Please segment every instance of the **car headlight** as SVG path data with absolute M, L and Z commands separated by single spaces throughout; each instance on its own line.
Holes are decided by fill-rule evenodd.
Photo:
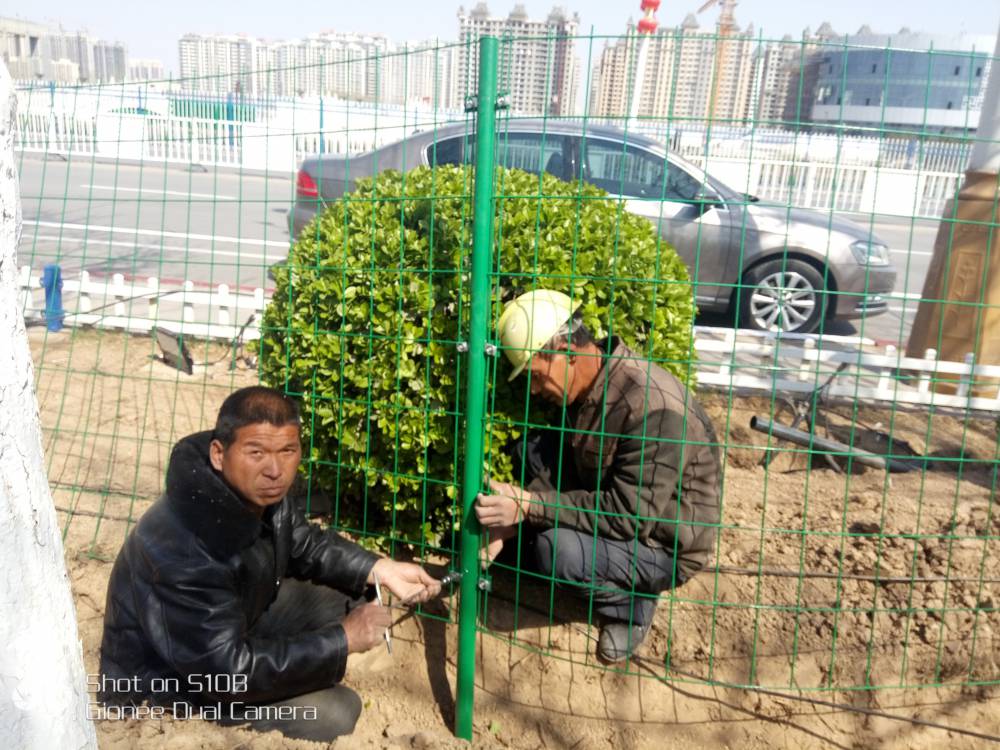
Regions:
M 850 245 L 850 248 L 859 265 L 876 266 L 884 266 L 889 265 L 889 248 L 884 244 L 877 242 L 866 240 L 858 240 Z

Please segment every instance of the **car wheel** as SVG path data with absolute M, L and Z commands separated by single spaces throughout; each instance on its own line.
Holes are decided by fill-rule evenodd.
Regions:
M 812 333 L 818 327 L 825 313 L 826 302 L 825 287 L 822 274 L 812 265 L 799 259 L 789 258 L 771 260 L 754 267 L 745 274 L 743 287 L 739 291 L 740 296 L 738 325 L 762 331 L 781 332 Z

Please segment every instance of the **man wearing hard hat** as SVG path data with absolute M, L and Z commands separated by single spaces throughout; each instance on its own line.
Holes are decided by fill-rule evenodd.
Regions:
M 608 663 L 627 659 L 649 633 L 659 594 L 684 582 L 705 565 L 714 546 L 719 522 L 720 467 L 718 442 L 708 416 L 679 379 L 629 349 L 617 337 L 596 343 L 575 312 L 580 305 L 558 291 L 539 290 L 519 296 L 505 307 L 498 325 L 501 344 L 513 367 L 511 380 L 526 372 L 531 394 L 566 408 L 567 429 L 529 435 L 519 447 L 525 487 L 491 481 L 491 493 L 477 497 L 476 516 L 491 533 L 488 554 L 491 560 L 524 522 L 526 535 L 534 537 L 534 565 L 544 574 L 566 583 L 574 592 L 591 600 L 602 622 L 596 653 Z

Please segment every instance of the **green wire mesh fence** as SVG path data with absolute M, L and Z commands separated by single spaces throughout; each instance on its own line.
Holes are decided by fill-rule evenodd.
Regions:
M 783 690 L 848 691 L 995 684 L 996 583 L 997 367 L 988 364 L 991 315 L 989 264 L 929 266 L 934 245 L 996 247 L 996 191 L 970 220 L 954 201 L 976 140 L 976 115 L 996 61 L 985 48 L 959 51 L 863 45 L 821 35 L 796 41 L 675 31 L 645 37 L 506 37 L 342 60 L 325 59 L 206 78 L 73 88 L 25 85 L 19 100 L 25 316 L 31 323 L 51 482 L 70 548 L 112 558 L 130 526 L 159 493 L 169 447 L 181 436 L 212 425 L 217 405 L 234 388 L 263 379 L 302 400 L 308 456 L 297 493 L 308 509 L 356 539 L 462 571 L 458 729 L 470 734 L 476 633 L 552 658 L 661 680 Z M 604 373 L 580 403 L 569 403 L 567 374 L 547 404 L 535 369 L 513 382 L 498 331 L 503 308 L 521 293 L 562 290 L 578 305 Z M 552 484 L 533 509 L 545 521 L 520 524 L 488 571 L 479 562 L 485 539 L 470 509 L 491 480 L 531 486 L 536 457 Z M 617 618 L 649 630 L 634 658 L 608 667 L 594 655 L 609 600 L 625 593 Z M 719 460 L 718 510 L 694 515 L 684 498 L 697 492 L 681 471 L 659 476 L 663 454 L 676 463 Z M 680 562 L 692 535 L 711 548 L 704 569 L 646 584 L 636 561 L 649 546 Z M 579 544 L 576 561 L 592 572 L 605 537 L 627 546 L 623 586 L 553 566 Z M 631 423 L 612 408 L 623 395 L 609 376 L 617 337 L 635 352 Z M 64 310 L 42 301 L 45 265 L 59 265 Z M 632 482 L 640 507 L 615 506 L 615 482 Z M 945 301 L 942 314 L 914 324 L 919 304 Z M 926 283 L 933 276 L 966 281 L 962 290 Z M 965 352 L 949 338 L 968 317 Z M 700 64 L 712 73 L 691 84 L 691 69 Z

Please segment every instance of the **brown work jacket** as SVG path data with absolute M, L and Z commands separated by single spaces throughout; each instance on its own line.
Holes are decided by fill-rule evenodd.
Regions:
M 688 578 L 708 563 L 718 532 L 721 477 L 718 442 L 710 419 L 689 390 L 674 376 L 613 338 L 611 354 L 605 355 L 603 366 L 590 390 L 568 409 L 569 432 L 568 439 L 580 489 L 532 489 L 535 497 L 527 520 L 542 526 L 565 526 L 617 540 L 636 540 L 645 545 L 664 548 L 674 554 L 681 579 Z

